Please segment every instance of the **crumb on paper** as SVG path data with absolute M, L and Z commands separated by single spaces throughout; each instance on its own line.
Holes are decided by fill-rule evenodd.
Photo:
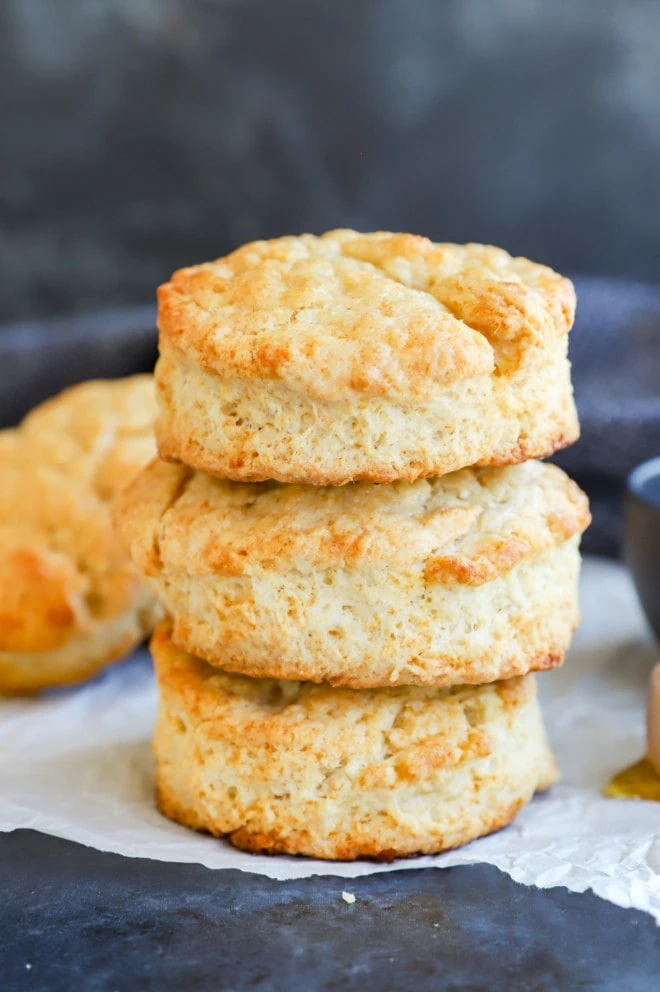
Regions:
M 352 893 L 344 890 L 342 893 L 342 898 L 348 905 L 355 903 L 356 899 L 355 895 Z

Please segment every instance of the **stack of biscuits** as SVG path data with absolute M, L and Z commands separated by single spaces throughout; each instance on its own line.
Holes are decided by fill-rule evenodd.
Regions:
M 558 468 L 538 461 L 579 436 L 566 349 L 576 301 L 571 283 L 551 270 L 490 246 L 437 244 L 413 235 L 341 231 L 251 243 L 225 258 L 179 271 L 159 290 L 158 459 L 142 471 L 120 499 L 115 521 L 135 564 L 168 614 L 151 641 L 161 699 L 155 738 L 158 803 L 167 817 L 226 838 L 243 849 L 343 859 L 440 852 L 502 827 L 557 775 L 539 711 L 533 672 L 561 664 L 577 620 L 578 543 L 589 518 L 586 497 Z

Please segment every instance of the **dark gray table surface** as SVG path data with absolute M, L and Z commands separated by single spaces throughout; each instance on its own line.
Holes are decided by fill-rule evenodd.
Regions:
M 237 871 L 213 871 L 200 866 L 123 858 L 29 831 L 0 835 L 1 946 L 0 985 L 4 992 L 114 992 L 201 992 L 329 990 L 389 992 L 455 990 L 478 992 L 541 992 L 588 990 L 603 992 L 657 992 L 660 980 L 660 932 L 649 915 L 613 906 L 589 893 L 575 895 L 560 887 L 544 891 L 519 885 L 491 866 L 396 871 L 349 880 L 322 876 L 284 883 Z M 342 888 L 355 893 L 356 903 L 348 906 L 341 897 Z

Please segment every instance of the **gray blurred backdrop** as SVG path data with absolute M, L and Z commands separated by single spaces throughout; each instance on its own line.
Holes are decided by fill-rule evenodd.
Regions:
M 154 286 L 178 266 L 221 254 L 247 239 L 340 225 L 414 230 L 438 239 L 491 241 L 573 273 L 623 275 L 660 282 L 660 3 L 655 0 L 170 0 L 0 0 L 0 320 L 85 310 L 152 300 Z

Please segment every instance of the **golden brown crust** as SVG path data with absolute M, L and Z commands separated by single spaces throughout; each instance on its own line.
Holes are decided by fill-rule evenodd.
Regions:
M 69 681 L 85 671 L 85 638 L 93 639 L 100 628 L 108 632 L 109 640 L 102 649 L 98 636 L 88 664 L 92 672 L 118 652 L 118 645 L 131 647 L 148 630 L 138 622 L 122 622 L 123 614 L 147 615 L 154 612 L 130 561 L 113 534 L 108 502 L 146 463 L 153 452 L 152 425 L 155 412 L 153 381 L 149 375 L 124 380 L 86 383 L 70 389 L 33 410 L 16 429 L 3 432 L 0 442 L 0 681 L 0 691 L 34 690 L 53 684 Z M 67 645 L 71 645 L 70 669 L 65 658 Z
M 172 640 L 181 649 L 201 656 L 209 664 L 229 672 L 254 678 L 325 683 L 334 687 L 361 690 L 415 685 L 447 688 L 456 685 L 483 685 L 497 679 L 508 680 L 536 672 L 548 671 L 563 665 L 578 616 L 571 613 L 569 621 L 556 636 L 556 648 L 540 655 L 530 655 L 511 648 L 497 648 L 484 657 L 477 655 L 466 658 L 458 646 L 433 665 L 427 658 L 413 668 L 404 665 L 404 652 L 394 663 L 388 655 L 377 666 L 369 656 L 359 667 L 348 656 L 341 667 L 333 667 L 325 657 L 319 657 L 313 666 L 305 656 L 296 655 L 294 644 L 280 654 L 273 652 L 268 656 L 261 652 L 240 651 L 221 642 L 207 648 L 202 653 L 198 649 L 199 640 L 185 620 L 173 619 Z M 371 668 L 364 662 L 372 662 Z
M 298 831 L 294 839 L 274 827 L 269 830 L 256 831 L 251 827 L 244 827 L 225 833 L 213 825 L 208 823 L 193 810 L 179 803 L 166 787 L 157 784 L 155 796 L 157 807 L 163 815 L 194 830 L 226 839 L 235 847 L 248 853 L 266 855 L 307 855 L 326 860 L 343 861 L 370 860 L 388 864 L 399 859 L 447 852 L 470 842 L 474 837 L 466 836 L 465 840 L 444 842 L 443 837 L 434 837 L 432 841 L 415 850 L 395 847 L 382 847 L 382 842 L 377 839 L 365 838 L 354 840 L 351 836 L 322 843 L 311 831 Z M 477 836 L 485 836 L 498 831 L 511 824 L 525 803 L 522 799 L 512 804 L 505 803 L 485 816 Z M 538 792 L 545 791 L 539 787 Z
M 218 667 L 259 677 L 306 680 L 362 688 L 390 685 L 432 685 L 479 684 L 562 663 L 577 619 L 578 538 L 589 519 L 586 497 L 558 468 L 535 462 L 501 469 L 469 469 L 434 480 L 376 486 L 361 483 L 337 488 L 231 483 L 156 460 L 138 476 L 117 504 L 117 528 L 144 578 L 172 618 L 174 643 Z
M 480 460 L 479 467 L 500 467 L 517 464 L 530 460 L 542 460 L 550 457 L 557 452 L 579 440 L 580 434 L 579 422 L 575 421 L 570 430 L 557 434 L 550 439 L 544 439 L 543 444 L 538 444 L 534 439 L 526 438 L 520 438 L 515 446 L 510 447 L 505 453 L 501 452 L 496 455 Z
M 573 321 L 575 301 L 571 283 L 549 269 L 490 246 L 434 244 L 424 237 L 380 232 L 368 236 L 341 229 L 318 237 L 307 235 L 250 243 L 223 259 L 180 270 L 158 292 L 160 333 L 174 346 L 194 358 L 201 368 L 226 377 L 280 379 L 318 399 L 331 400 L 350 392 L 382 396 L 421 396 L 430 390 L 497 368 L 508 374 L 527 362 L 552 339 L 567 333 Z
M 339 861 L 372 860 L 379 862 L 390 863 L 402 857 L 413 857 L 446 852 L 467 843 L 474 838 L 468 837 L 462 842 L 450 841 L 446 842 L 440 837 L 416 850 L 382 847 L 382 842 L 365 840 L 356 842 L 349 837 L 323 847 L 328 852 L 314 856 Z M 255 833 L 249 828 L 244 827 L 226 836 L 232 845 L 249 853 L 278 855 L 291 853 L 292 841 L 285 835 L 280 834 L 276 829 Z M 479 836 L 484 836 L 495 832 L 509 825 L 525 804 L 522 799 L 512 804 L 504 804 L 490 813 L 479 829 Z M 293 841 L 297 848 L 299 844 L 305 848 L 314 843 L 314 839 L 304 834 Z M 168 815 L 167 811 L 161 806 L 161 811 Z
M 351 718 L 356 712 L 365 713 L 365 720 L 372 718 L 372 708 L 380 706 L 393 713 L 392 721 L 385 721 L 385 731 L 374 716 L 374 725 L 380 733 L 392 736 L 391 744 L 402 730 L 423 731 L 420 713 L 428 715 L 426 708 L 438 700 L 452 701 L 451 711 L 444 714 L 444 720 L 460 720 L 464 733 L 460 746 L 461 754 L 483 757 L 484 724 L 465 718 L 476 707 L 479 715 L 497 704 L 509 712 L 536 698 L 536 685 L 532 677 L 502 680 L 483 687 L 458 686 L 450 688 L 406 687 L 389 687 L 358 691 L 351 689 L 290 680 L 258 679 L 217 670 L 201 659 L 178 648 L 173 642 L 171 621 L 165 620 L 156 627 L 150 645 L 161 690 L 170 690 L 199 723 L 205 724 L 222 715 L 221 736 L 228 732 L 244 744 L 320 748 L 318 733 L 328 734 L 328 743 L 335 733 L 343 734 L 348 727 L 337 722 L 339 718 Z M 448 751 L 444 746 L 438 751 L 436 733 L 422 738 L 433 745 L 430 751 L 441 764 L 452 765 L 457 753 L 453 743 Z M 424 762 L 417 777 L 424 777 L 428 762 Z M 207 731 L 214 736 L 212 725 Z M 411 753 L 407 746 L 405 758 Z
M 178 271 L 159 291 L 160 356 L 155 370 L 160 406 L 156 429 L 159 456 L 232 480 L 339 485 L 352 481 L 387 482 L 442 475 L 473 464 L 507 464 L 531 457 L 542 457 L 577 438 L 579 432 L 567 358 L 567 333 L 574 319 L 575 298 L 571 283 L 551 270 L 489 246 L 436 244 L 418 236 L 334 231 L 320 237 L 306 235 L 252 243 L 217 261 Z
M 547 788 L 556 778 L 556 768 L 545 739 L 532 677 L 480 687 L 460 687 L 450 690 L 399 688 L 359 692 L 300 683 L 250 679 L 218 672 L 174 647 L 167 624 L 160 627 L 151 642 L 161 697 L 154 747 L 158 763 L 158 804 L 165 814 L 197 829 L 205 829 L 243 848 L 348 860 L 360 857 L 386 858 L 446 850 L 504 825 L 538 788 Z
M 398 565 L 424 561 L 427 580 L 476 585 L 491 581 L 520 562 L 583 532 L 590 520 L 586 496 L 558 467 L 533 461 L 507 468 L 466 469 L 438 479 L 380 486 L 360 483 L 325 488 L 272 483 L 240 484 L 194 472 L 184 467 L 156 460 L 137 475 L 118 501 L 115 515 L 119 531 L 140 570 L 148 575 L 167 569 L 198 575 L 240 576 L 289 563 L 321 568 L 335 565 L 351 569 L 375 564 Z
M 109 664 L 122 659 L 153 630 L 158 621 L 162 619 L 162 610 L 143 587 L 135 596 L 131 610 L 73 636 L 60 647 L 46 651 L 32 652 L 14 652 L 0 651 L 0 691 L 6 695 L 31 695 L 51 688 L 69 686 L 91 678 Z

